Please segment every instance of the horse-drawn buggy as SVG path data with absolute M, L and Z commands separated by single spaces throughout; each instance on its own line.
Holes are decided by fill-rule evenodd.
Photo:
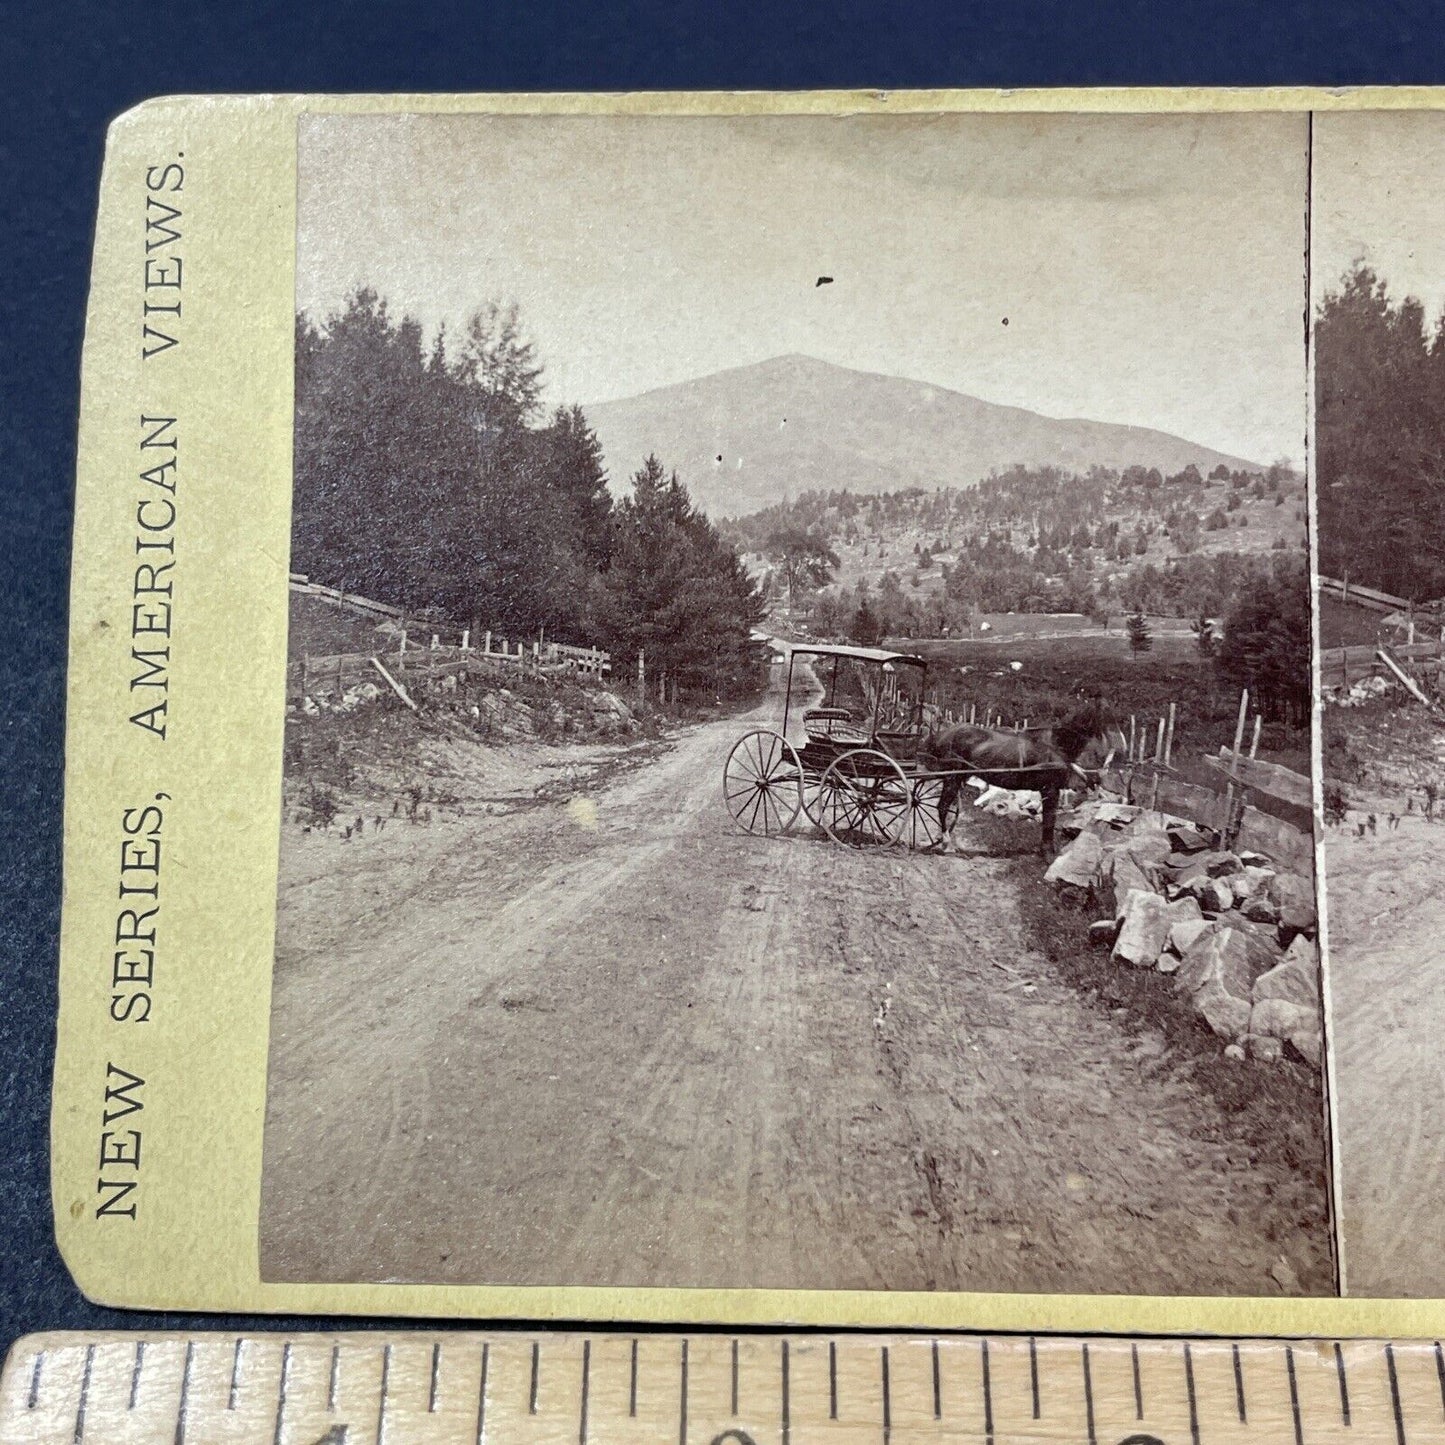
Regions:
M 729 752 L 724 768 L 724 798 L 730 816 L 747 832 L 771 836 L 788 831 L 803 814 L 835 841 L 852 845 L 878 844 L 927 849 L 945 846 L 963 786 L 972 777 L 1005 789 L 1037 790 L 1042 797 L 1043 851 L 1051 852 L 1060 791 L 1090 781 L 1077 759 L 1103 729 L 1097 706 L 1078 709 L 1056 727 L 1013 730 L 944 723 L 926 701 L 927 661 L 921 656 L 881 649 L 821 644 L 787 645 L 787 681 L 780 729 L 758 728 L 743 735 Z

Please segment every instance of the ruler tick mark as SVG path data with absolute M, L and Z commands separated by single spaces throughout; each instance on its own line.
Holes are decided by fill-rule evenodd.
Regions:
M 932 1361 L 933 1415 L 935 1420 L 941 1419 L 941 1377 L 939 1344 L 936 1338 L 932 1341 L 931 1351 Z
M 737 1417 L 739 1410 L 739 1344 L 737 1339 L 733 1338 L 731 1344 L 731 1414 L 733 1418 Z
M 790 1445 L 790 1409 L 789 1386 L 789 1349 L 788 1342 L 785 1338 L 781 1343 L 781 1435 L 782 1445 Z
M 531 1354 L 531 1373 L 529 1397 L 529 1414 L 533 1415 L 537 1413 L 540 1361 L 540 1341 L 533 1340 Z
M 1090 1358 L 1088 1344 L 1084 1343 L 1081 1348 L 1082 1358 L 1082 1369 L 1085 1397 L 1087 1436 L 1089 1445 L 1097 1445 Z
M 1137 1343 L 1131 1343 L 1131 1361 L 1133 1390 L 1136 1414 L 1136 1421 L 1142 1421 L 1144 1414 L 1143 1407 L 1141 1374 Z
M 327 1412 L 335 1412 L 339 1375 L 340 1349 L 339 1344 L 333 1344 L 331 1355 L 328 1380 L 327 1403 Z
M 189 1393 L 194 1354 L 194 1341 L 188 1341 L 184 1359 L 178 1406 L 174 1445 L 184 1445 L 188 1421 Z
M 1302 1422 L 1296 1371 L 1292 1347 L 1286 1345 L 1285 1356 L 1290 1395 L 1295 1445 L 1303 1445 Z
M 1442 1408 L 1442 1415 L 1445 1415 L 1445 1355 L 1440 1342 L 1436 1341 L 1434 1345 L 1434 1355 L 1441 1396 Z
M 36 1355 L 33 1364 L 27 1399 L 27 1410 L 36 1408 L 43 1364 L 45 1356 L 44 1350 L 39 1350 Z
M 277 1405 L 273 1434 L 273 1445 L 281 1445 L 282 1432 L 287 1398 L 287 1391 L 292 1349 L 291 1341 L 287 1341 L 283 1347 L 281 1370 L 279 1379 Z
M 986 1445 L 994 1445 L 994 1426 L 991 1387 L 991 1374 L 988 1339 L 981 1340 L 981 1367 L 985 1436 Z M 1090 1445 L 1094 1445 L 1092 1418 L 1092 1402 L 1090 1401 L 1089 1413 L 1090 1423 Z M 1087 1347 L 1085 1347 L 1085 1367 L 1087 1379 Z
M 86 1350 L 79 1400 L 75 1422 L 73 1440 L 78 1445 L 83 1440 L 88 1396 L 95 1351 L 95 1344 L 89 1344 Z
M 428 1405 L 428 1413 L 435 1413 L 437 1407 L 440 1353 L 441 1348 L 439 1340 L 433 1344 L 431 1358 L 430 1379 Z
M 227 1410 L 235 1410 L 242 1359 L 244 1341 L 239 1337 L 235 1343 L 227 1406 Z
M 388 1343 L 383 1349 L 380 1397 L 376 1438 L 377 1445 L 382 1445 L 384 1436 L 389 1389 L 392 1346 Z
M 1040 1397 L 1037 1352 L 1035 1337 L 1029 1336 L 1029 1345 L 1030 1379 L 1032 1404 L 1032 1418 L 1036 1420 L 1040 1418 Z
M 630 1362 L 629 1408 L 629 1417 L 635 1417 L 637 1408 L 638 1352 L 638 1340 L 634 1337 L 631 1341 Z
M 829 1420 L 837 1420 L 837 1385 L 836 1362 L 836 1341 L 829 1341 Z
M 1186 1340 L 1184 1344 L 1183 1352 L 1187 1397 L 1192 1445 L 1200 1445 L 1200 1431 L 1192 1353 L 1190 1343 Z
M 579 1445 L 586 1445 L 588 1422 L 589 1388 L 590 1380 L 590 1340 L 584 1340 L 581 1377 L 581 1397 L 579 1431 Z
M 482 1445 L 484 1435 L 489 1359 L 489 1342 L 484 1342 L 482 1347 L 480 1377 L 478 1395 L 478 1405 L 476 1435 L 476 1445 Z
M 884 1445 L 891 1441 L 891 1407 L 889 1361 L 888 1346 L 881 1346 L 882 1427 Z
M 1395 1358 L 1392 1344 L 1385 1344 L 1385 1353 L 1397 1442 L 1397 1445 L 1406 1445 L 1406 1438 Z
M 127 1405 L 127 1411 L 135 1409 L 137 1403 L 142 1367 L 146 1346 L 145 1339 L 137 1340 L 129 1394 Z
M 1233 1342 L 1232 1347 L 1232 1356 L 1236 1401 L 1237 1414 L 1240 1423 L 1247 1423 L 1247 1412 L 1241 1353 L 1237 1342 Z
M 688 1373 L 688 1341 L 685 1337 L 681 1342 L 680 1363 L 680 1410 L 679 1445 L 686 1445 L 687 1437 Z
M 1337 1373 L 1342 1423 L 1346 1426 L 1351 1425 L 1351 1411 L 1345 1361 L 1340 1342 L 1335 1342 L 1333 1349 Z

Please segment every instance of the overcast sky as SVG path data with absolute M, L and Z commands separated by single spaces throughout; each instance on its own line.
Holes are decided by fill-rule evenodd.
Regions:
M 297 304 L 322 317 L 364 282 L 427 324 L 457 324 L 485 298 L 515 299 L 544 360 L 548 401 L 602 401 L 789 352 L 925 381 L 1045 413 L 1148 425 L 1254 460 L 1303 456 L 1305 401 L 1302 330 L 1306 144 L 1303 116 L 657 118 L 653 117 L 319 116 L 301 121 Z
M 1324 113 L 1315 117 L 1312 270 L 1316 297 L 1337 286 L 1356 261 L 1365 260 L 1387 281 L 1391 295 L 1419 297 L 1432 321 L 1445 306 L 1445 199 L 1441 193 L 1445 172 L 1445 116 L 1437 112 Z

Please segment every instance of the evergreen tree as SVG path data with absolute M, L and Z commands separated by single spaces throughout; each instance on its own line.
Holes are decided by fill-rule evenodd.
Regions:
M 1127 617 L 1127 634 L 1131 651 L 1137 655 L 1152 650 L 1153 641 L 1146 618 L 1142 612 L 1136 611 Z
M 1423 308 L 1414 298 L 1392 301 L 1384 280 L 1362 264 L 1323 299 L 1316 325 L 1316 422 L 1321 570 L 1419 601 L 1445 594 L 1445 331 L 1427 328 Z
M 513 636 L 545 631 L 604 644 L 629 657 L 642 646 L 678 686 L 728 690 L 751 675 L 750 632 L 762 616 L 761 600 L 735 550 L 693 506 L 684 486 L 652 457 L 636 478 L 632 497 L 614 509 L 599 445 L 580 408 L 559 408 L 539 423 L 542 367 L 513 307 L 490 302 L 473 313 L 458 341 L 441 328 L 428 348 L 416 321 L 394 316 L 378 293 L 362 288 L 323 322 L 297 316 L 293 565 L 322 581 L 416 611 L 435 610 L 463 627 L 472 621 Z
M 1248 687 L 1261 712 L 1269 716 L 1299 723 L 1309 718 L 1311 633 L 1307 572 L 1303 560 L 1293 556 L 1279 559 L 1272 576 L 1240 591 L 1224 618 L 1222 639 L 1215 644 L 1216 667 L 1221 678 L 1235 688 Z
M 609 647 L 625 657 L 645 649 L 651 672 L 661 669 L 683 689 L 724 689 L 747 672 L 751 631 L 764 616 L 761 596 L 735 551 L 692 503 L 685 486 L 651 454 L 633 479 L 633 493 L 615 509 L 611 565 L 606 575 Z
M 868 599 L 864 596 L 855 612 L 850 627 L 850 634 L 853 641 L 857 646 L 876 647 L 880 644 L 883 634 L 879 620 L 870 605 Z

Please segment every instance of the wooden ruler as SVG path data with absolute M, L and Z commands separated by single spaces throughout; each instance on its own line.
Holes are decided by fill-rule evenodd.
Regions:
M 100 1445 L 534 1445 L 911 1445 L 915 1442 L 1066 1442 L 1070 1445 L 1274 1445 L 1411 1445 L 1445 1440 L 1445 1356 L 1437 1342 L 1209 1341 L 886 1335 L 478 1333 L 418 1332 L 320 1334 L 62 1334 L 30 1336 L 14 1346 L 0 1378 L 0 1441 Z

